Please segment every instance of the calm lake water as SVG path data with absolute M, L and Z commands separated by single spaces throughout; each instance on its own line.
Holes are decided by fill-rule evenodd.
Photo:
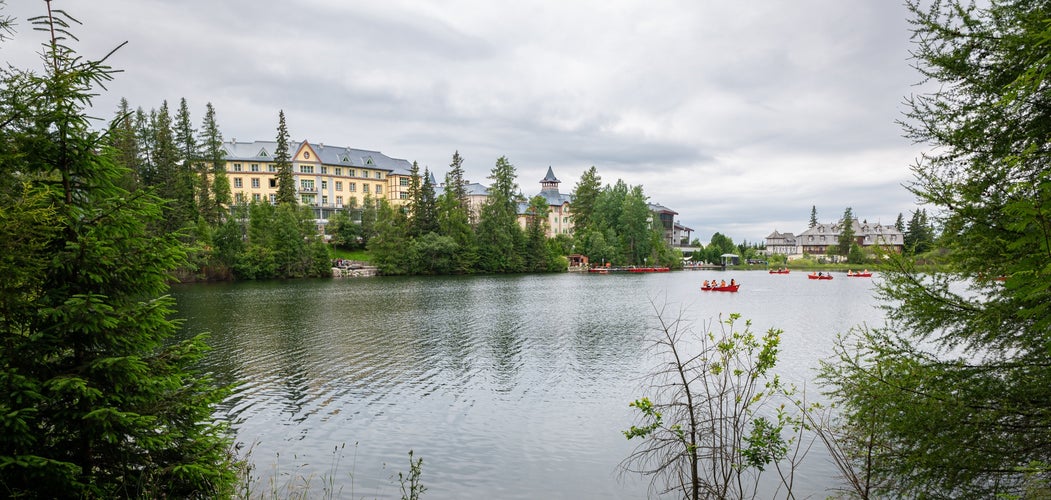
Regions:
M 408 450 L 423 460 L 424 499 L 651 498 L 646 477 L 619 474 L 618 465 L 636 446 L 620 433 L 634 422 L 628 402 L 647 394 L 644 376 L 656 367 L 646 341 L 656 334 L 653 302 L 691 321 L 695 331 L 733 311 L 752 321 L 757 334 L 771 327 L 784 329 L 778 373 L 799 384 L 811 379 L 818 360 L 830 355 L 834 336 L 858 324 L 881 325 L 883 316 L 872 296 L 876 278 L 848 278 L 840 273 L 831 281 L 808 280 L 803 272 L 775 276 L 764 272 L 687 271 L 657 274 L 593 275 L 581 274 L 347 279 L 178 286 L 173 290 L 186 333 L 212 332 L 207 367 L 223 382 L 240 384 L 219 415 L 231 422 L 239 441 L 252 448 L 258 492 L 284 491 L 290 479 L 312 478 L 310 490 L 317 497 L 330 479 L 342 498 L 400 498 L 397 473 L 408 471 Z M 821 498 L 833 483 L 831 466 L 821 453 L 812 453 L 798 479 L 796 492 Z M 739 293 L 700 292 L 701 281 L 715 278 L 742 282 Z

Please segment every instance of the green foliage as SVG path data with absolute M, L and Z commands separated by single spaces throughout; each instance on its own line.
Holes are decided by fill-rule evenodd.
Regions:
M 0 232 L 4 253 L 0 265 L 5 283 L 0 288 L 0 429 L 0 485 L 6 496 L 47 498 L 196 497 L 229 495 L 235 474 L 228 453 L 230 442 L 222 427 L 212 423 L 212 411 L 224 394 L 209 377 L 194 370 L 205 348 L 202 335 L 176 344 L 170 340 L 178 325 L 169 318 L 174 302 L 165 295 L 169 273 L 185 260 L 185 252 L 173 234 L 153 234 L 150 228 L 161 226 L 166 215 L 160 200 L 145 192 L 129 193 L 124 187 L 130 174 L 101 135 L 91 130 L 85 112 L 93 94 L 114 72 L 102 61 L 83 60 L 67 44 L 72 18 L 59 10 L 32 20 L 35 28 L 55 35 L 45 46 L 47 69 L 42 75 L 7 67 L 0 78 L 0 173 Z
M 517 221 L 517 196 L 516 169 L 505 156 L 497 159 L 489 177 L 493 182 L 489 190 L 489 196 L 482 208 L 477 233 L 478 265 L 481 270 L 487 272 L 521 272 L 524 268 L 522 249 L 524 242 L 522 231 Z
M 864 479 L 855 490 L 887 497 L 960 498 L 1025 497 L 1051 476 L 1051 375 L 1051 352 L 1048 348 L 1051 328 L 1051 218 L 1047 214 L 1051 192 L 1047 147 L 1051 133 L 1051 95 L 1047 91 L 1048 62 L 1051 58 L 1051 3 L 1011 0 L 978 5 L 952 0 L 925 5 L 910 0 L 917 66 L 923 78 L 935 82 L 934 91 L 911 98 L 905 132 L 914 140 L 933 146 L 913 167 L 915 179 L 908 187 L 922 202 L 937 208 L 945 263 L 951 272 L 918 273 L 909 259 L 892 259 L 895 269 L 884 273 L 880 293 L 888 305 L 888 325 L 877 329 L 859 329 L 838 342 L 835 357 L 821 372 L 826 389 L 843 413 L 835 434 L 851 467 Z M 906 234 L 908 251 L 922 252 L 933 240 L 926 210 L 914 212 Z
M 289 135 L 283 110 L 280 110 L 276 138 L 277 144 L 274 154 L 275 166 L 277 170 L 277 177 L 278 191 L 276 197 L 277 204 L 289 204 L 294 205 L 298 203 L 297 190 L 292 171 L 292 164 L 289 149 Z
M 742 498 L 755 495 L 758 477 L 770 466 L 777 467 L 787 497 L 791 497 L 791 484 L 782 467 L 792 471 L 801 457 L 791 455 L 792 447 L 798 443 L 803 420 L 788 413 L 784 404 L 770 408 L 777 399 L 792 397 L 793 391 L 772 374 L 780 349 L 780 330 L 772 329 L 761 336 L 754 335 L 747 320 L 742 331 L 737 329 L 738 313 L 719 323 L 720 332 L 709 331 L 695 337 L 680 317 L 669 322 L 659 310 L 660 332 L 654 343 L 656 358 L 663 360 L 653 375 L 654 396 L 637 399 L 629 405 L 639 411 L 638 423 L 622 433 L 629 439 L 639 438 L 642 442 L 622 464 L 625 470 L 650 475 L 661 493 L 678 489 L 684 498 Z
M 850 253 L 852 245 L 857 244 L 853 227 L 854 216 L 850 207 L 845 209 L 845 211 L 840 223 L 841 230 L 839 235 L 836 253 L 840 256 L 847 257 Z
M 426 487 L 422 485 L 421 479 L 422 475 L 422 466 L 423 458 L 414 459 L 412 450 L 408 452 L 410 469 L 408 473 L 398 472 L 398 478 L 402 494 L 402 500 L 419 500 L 420 496 L 426 491 Z

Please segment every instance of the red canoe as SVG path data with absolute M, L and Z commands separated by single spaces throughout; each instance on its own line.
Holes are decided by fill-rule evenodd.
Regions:
M 847 275 L 849 277 L 872 277 L 874 273 L 870 272 L 848 272 Z
M 791 270 L 787 269 L 775 270 L 771 269 L 770 271 L 769 269 L 769 274 L 789 274 Z
M 710 287 L 701 287 L 701 291 L 712 291 L 733 292 L 737 292 L 741 284 L 735 284 L 733 285 L 720 286 Z
M 809 279 L 818 280 L 829 280 L 833 279 L 832 275 L 829 274 L 819 275 L 812 273 L 807 275 Z

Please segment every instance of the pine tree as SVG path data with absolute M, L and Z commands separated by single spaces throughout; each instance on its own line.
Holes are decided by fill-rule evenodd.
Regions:
M 812 210 L 811 208 L 809 223 L 808 228 L 813 228 L 818 225 L 818 221 L 817 214 L 816 205 L 812 205 Z
M 839 342 L 836 359 L 824 370 L 825 391 L 843 414 L 837 438 L 871 498 L 1047 498 L 1051 471 L 1051 316 L 1050 234 L 1051 174 L 1051 95 L 1048 91 L 1051 5 L 1047 0 L 962 1 L 923 2 L 909 0 L 915 65 L 928 90 L 909 99 L 905 136 L 930 148 L 913 166 L 914 180 L 907 186 L 922 204 L 936 207 L 944 234 L 939 241 L 945 270 L 916 270 L 910 258 L 893 259 L 896 268 L 883 273 L 879 292 L 887 305 L 887 327 L 861 330 Z M 926 231 L 925 211 L 917 212 L 910 226 Z
M 489 190 L 489 196 L 482 208 L 477 233 L 479 265 L 482 270 L 490 272 L 521 272 L 524 265 L 522 253 L 523 234 L 517 221 L 517 176 L 515 166 L 505 157 L 499 157 L 489 177 L 493 182 Z
M 571 208 L 573 216 L 574 234 L 579 237 L 592 227 L 596 201 L 602 190 L 601 179 L 593 165 L 583 174 L 574 189 Z
M 847 207 L 840 222 L 841 228 L 838 241 L 837 255 L 845 257 L 849 255 L 851 246 L 856 243 L 855 238 L 855 232 L 853 228 L 854 217 L 851 208 Z
M 114 74 L 104 61 L 82 60 L 67 45 L 72 18 L 61 11 L 49 10 L 48 15 L 30 20 L 36 27 L 54 35 L 44 50 L 48 63 L 43 74 L 9 68 L 0 71 L 0 178 L 16 181 L 0 185 L 0 244 L 6 257 L 0 261 L 0 364 L 0 428 L 0 483 L 6 496 L 42 498 L 102 498 L 221 497 L 231 495 L 235 475 L 229 459 L 230 440 L 213 421 L 213 411 L 223 395 L 208 376 L 195 370 L 204 350 L 203 337 L 173 343 L 177 324 L 169 318 L 175 302 L 165 294 L 170 272 L 183 261 L 184 251 L 170 233 L 153 234 L 147 227 L 163 218 L 160 200 L 143 191 L 131 195 L 119 185 L 128 172 L 116 162 L 117 152 L 106 144 L 107 139 L 92 130 L 86 112 L 94 92 Z
M 199 215 L 198 203 L 199 195 L 200 167 L 200 153 L 196 138 L 196 132 L 193 127 L 187 102 L 185 98 L 181 98 L 179 109 L 176 115 L 174 127 L 176 145 L 179 151 L 179 159 L 177 170 L 177 179 L 178 199 L 181 210 L 185 212 L 182 217 L 189 221 L 195 221 Z M 204 190 L 205 203 L 207 204 L 208 193 Z
M 465 211 L 469 209 L 466 187 L 466 182 L 464 178 L 463 160 L 458 151 L 454 151 L 450 165 L 450 169 L 446 176 L 446 181 L 445 192 L 451 192 L 454 199 L 458 200 L 464 207 Z
M 213 223 L 217 223 L 223 219 L 226 207 L 230 206 L 232 202 L 229 181 L 226 174 L 225 159 L 222 136 L 216 119 L 213 105 L 209 102 L 206 106 L 206 112 L 202 126 L 200 139 L 203 149 L 203 163 L 210 168 L 212 177 L 211 188 L 212 193 L 207 207 L 202 208 L 205 219 Z M 207 174 L 203 173 L 202 178 L 208 178 Z
M 274 154 L 274 158 L 277 171 L 277 175 L 278 191 L 276 197 L 277 204 L 297 204 L 296 188 L 292 170 L 292 165 L 289 150 L 289 136 L 284 113 L 281 109 L 279 112 L 279 122 L 277 130 L 277 144 Z
M 139 147 L 134 124 L 134 115 L 127 100 L 122 97 L 115 117 L 110 127 L 110 145 L 114 147 L 119 154 L 116 160 L 120 166 L 129 170 L 125 181 L 121 184 L 123 188 L 129 191 L 136 191 L 140 185 L 138 171 L 140 164 Z

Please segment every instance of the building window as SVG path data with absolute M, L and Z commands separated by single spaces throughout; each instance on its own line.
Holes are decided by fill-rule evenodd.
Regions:
M 246 199 L 245 193 L 241 192 L 237 192 L 235 196 L 236 203 L 241 204 L 246 203 L 247 197 Z
M 399 185 L 403 187 L 407 187 L 409 184 L 409 179 L 405 177 L 401 177 L 399 180 Z
M 320 173 L 323 174 L 328 174 L 328 167 L 326 166 L 321 166 L 320 169 Z
M 320 182 L 320 186 L 322 190 L 324 190 L 328 189 L 328 181 L 326 180 L 321 180 Z
M 348 183 L 348 191 L 351 192 L 356 192 L 356 188 L 357 184 L 355 182 L 352 182 Z
M 335 181 L 335 190 L 338 191 L 342 191 L 343 189 L 343 182 L 341 181 Z
M 305 179 L 300 181 L 301 186 L 301 190 L 306 191 L 315 191 L 315 185 L 314 180 L 309 179 Z
M 362 187 L 362 192 L 367 194 L 368 192 L 369 194 L 369 184 L 364 184 L 363 182 Z
M 403 200 L 409 199 L 408 198 L 408 193 L 406 192 L 400 192 L 399 194 L 399 198 Z
M 339 176 L 342 175 L 342 168 L 340 167 L 336 167 L 335 170 L 335 175 Z
M 260 187 L 260 179 L 258 178 L 252 178 L 251 181 L 251 187 L 256 189 Z
M 353 177 L 357 176 L 356 175 L 356 171 L 353 169 L 349 169 L 348 172 L 348 176 Z
M 234 187 L 237 188 L 242 188 L 243 186 L 243 182 L 241 178 L 237 177 L 235 178 L 234 179 Z
M 270 195 L 269 193 L 269 203 L 272 204 L 276 204 L 276 195 L 275 193 L 271 193 Z
M 261 200 L 261 194 L 259 193 L 254 193 L 253 192 L 252 197 L 253 202 L 260 202 Z
M 313 165 L 300 165 L 300 173 L 313 173 L 314 169 Z
M 268 164 L 267 167 L 267 171 L 273 173 L 277 171 L 276 165 L 272 164 Z
M 337 207 L 342 207 L 343 203 L 343 196 L 336 196 L 336 203 Z
M 383 179 L 382 172 L 377 171 L 377 172 L 374 173 L 375 180 L 376 179 L 382 180 Z
M 250 171 L 253 172 L 259 172 L 259 164 L 251 164 L 250 167 Z
M 376 186 L 375 184 L 375 194 L 382 194 L 383 190 L 382 191 L 382 186 L 381 184 L 377 184 Z
M 269 180 L 268 178 L 270 188 L 275 188 L 279 187 L 277 185 L 278 183 L 276 178 L 270 178 Z
M 241 172 L 242 170 L 242 164 L 240 163 L 234 163 L 233 166 L 233 171 L 236 172 Z
M 322 205 L 327 205 L 329 200 L 328 196 L 324 195 L 322 195 L 322 202 L 321 200 Z

